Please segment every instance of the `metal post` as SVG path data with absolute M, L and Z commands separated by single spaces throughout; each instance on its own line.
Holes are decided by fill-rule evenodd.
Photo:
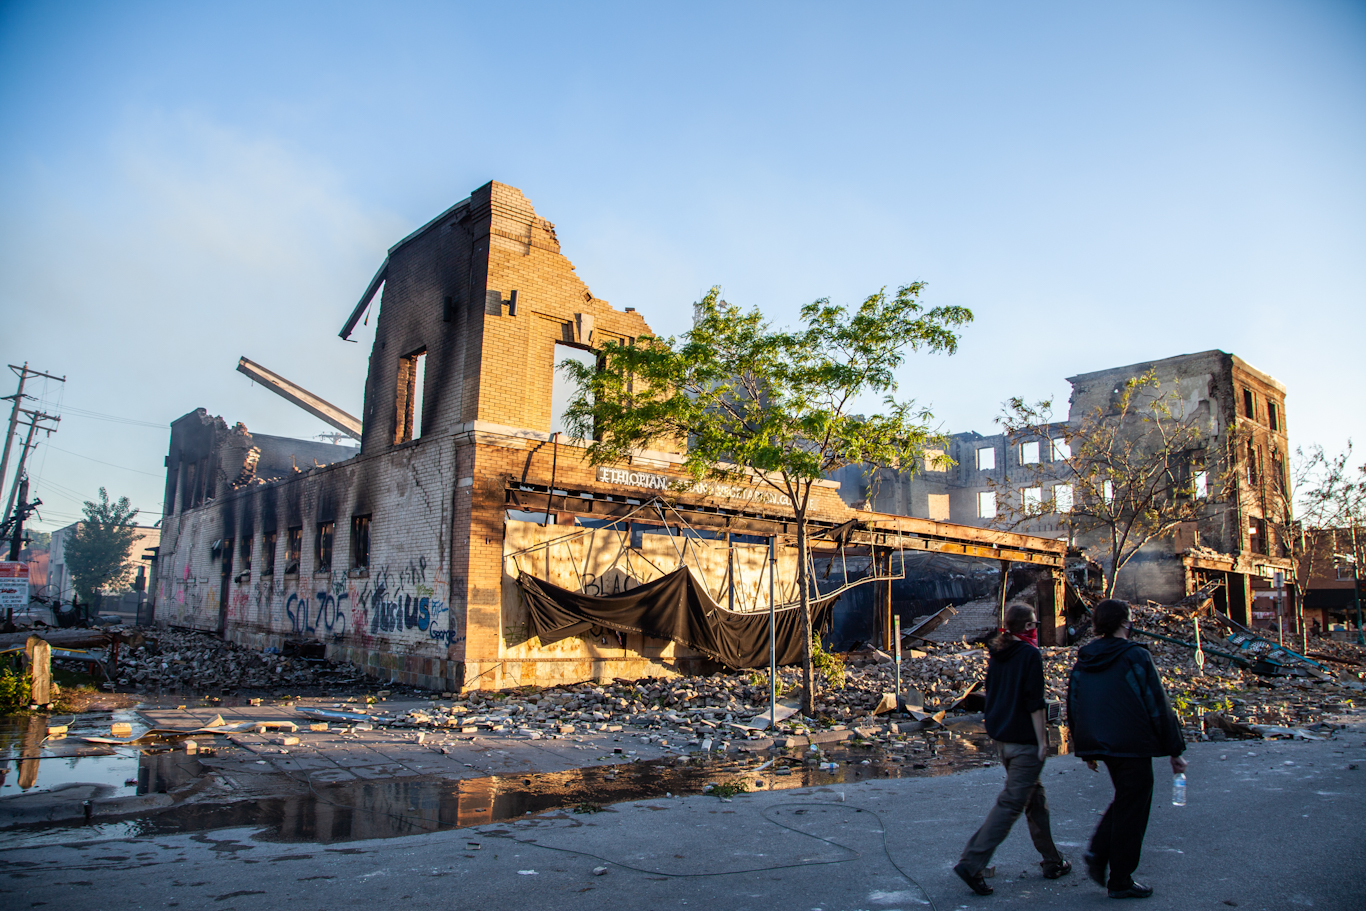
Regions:
M 1004 619 L 1007 597 L 1008 575 L 1011 561 L 1007 560 L 1000 560 L 1000 585 L 998 611 L 998 628 L 1004 629 L 1005 625 Z
M 1275 596 L 1277 607 L 1278 644 L 1284 647 L 1284 624 L 1285 620 L 1284 611 L 1284 578 L 1282 573 L 1278 571 L 1274 573 L 1274 583 L 1276 590 Z
M 1201 637 L 1198 613 L 1193 618 L 1194 634 L 1196 650 L 1195 651 L 1195 660 L 1199 674 L 1203 675 L 1203 671 L 1205 662 L 1205 654 L 1201 645 Z
M 1352 539 L 1353 572 L 1355 609 L 1357 628 L 1357 645 L 1366 645 L 1366 637 L 1363 637 L 1362 622 L 1362 612 L 1360 592 L 1359 555 L 1357 544 L 1356 525 L 1354 521 L 1351 527 Z
M 776 696 L 777 692 L 776 673 L 776 615 L 775 594 L 776 536 L 770 536 L 769 561 L 770 584 L 769 601 L 770 665 L 770 732 L 776 732 Z
M 901 663 L 902 659 L 901 646 L 901 620 L 899 615 L 896 615 L 893 622 L 895 634 L 895 650 L 894 654 L 895 662 L 895 693 L 899 699 L 902 688 L 901 687 Z

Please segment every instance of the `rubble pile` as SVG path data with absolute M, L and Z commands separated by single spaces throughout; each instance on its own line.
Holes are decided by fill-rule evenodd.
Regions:
M 1265 676 L 1215 653 L 1240 654 L 1225 638 L 1230 631 L 1219 619 L 1207 613 L 1135 606 L 1134 619 L 1136 627 L 1191 644 L 1195 641 L 1195 624 L 1199 623 L 1200 643 L 1206 655 L 1203 671 L 1197 663 L 1194 648 L 1138 634 L 1135 639 L 1148 647 L 1161 674 L 1170 700 L 1192 736 L 1209 734 L 1206 714 L 1219 714 L 1222 719 L 1235 723 L 1303 727 L 1319 724 L 1325 715 L 1347 710 L 1365 689 L 1353 664 L 1362 660 L 1363 648 L 1318 637 L 1310 640 L 1309 656 L 1327 668 L 1290 676 Z M 1340 660 L 1331 662 L 1313 655 L 1325 651 Z M 1287 640 L 1286 647 L 1298 651 L 1298 642 Z M 1355 667 L 1357 671 L 1366 670 L 1366 664 Z
M 462 733 L 515 732 L 535 739 L 595 731 L 624 732 L 664 743 L 742 740 L 764 736 L 769 696 L 768 676 L 765 670 L 719 672 L 711 675 L 603 681 L 556 687 L 440 694 L 422 710 L 394 711 L 377 704 L 389 691 L 366 696 L 381 684 L 350 665 L 254 651 L 203 633 L 160 629 L 125 645 L 119 656 L 115 682 L 120 690 L 136 692 L 271 690 L 299 695 L 313 688 L 348 696 L 337 708 L 346 709 L 353 723 Z M 1153 654 L 1172 702 L 1192 738 L 1252 732 L 1248 724 L 1303 729 L 1363 698 L 1366 650 L 1353 644 L 1315 638 L 1309 652 L 1329 670 L 1308 676 L 1262 676 L 1215 652 L 1235 652 L 1224 637 L 1228 631 L 1218 619 L 1176 610 L 1138 608 L 1136 626 L 1181 642 L 1193 642 L 1196 621 L 1207 658 L 1203 670 L 1196 664 L 1194 650 L 1176 642 L 1137 637 Z M 860 730 L 906 717 L 888 718 L 884 696 L 899 688 L 894 660 L 875 649 L 845 654 L 844 686 L 820 685 L 813 720 L 794 715 L 778 725 L 779 734 L 815 729 Z M 906 652 L 900 669 L 899 690 L 928 713 L 981 711 L 965 694 L 984 681 L 988 659 L 986 649 L 963 640 L 920 644 Z M 1049 698 L 1064 699 L 1077 646 L 1043 649 Z M 789 706 L 795 705 L 800 683 L 800 669 L 786 668 L 779 671 L 778 693 Z
M 290 690 L 361 683 L 365 678 L 360 671 L 350 666 L 321 660 L 296 658 L 249 649 L 204 633 L 165 629 L 139 635 L 140 644 L 129 642 L 119 653 L 113 680 L 119 689 L 139 692 L 172 691 L 194 691 L 285 688 Z

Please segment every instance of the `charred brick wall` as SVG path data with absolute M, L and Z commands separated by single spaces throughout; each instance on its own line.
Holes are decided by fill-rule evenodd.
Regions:
M 214 631 L 259 647 L 304 638 L 326 642 L 328 655 L 361 664 L 376 676 L 439 689 L 645 673 L 664 656 L 682 657 L 672 645 L 639 645 L 635 654 L 604 658 L 582 639 L 545 649 L 509 633 L 504 548 L 508 491 L 525 484 L 648 498 L 659 490 L 631 488 L 630 478 L 642 472 L 681 478 L 681 457 L 674 451 L 640 452 L 617 480 L 600 481 L 581 444 L 551 436 L 556 344 L 592 351 L 612 341 L 627 343 L 651 331 L 640 316 L 594 297 L 560 251 L 553 225 L 538 216 L 518 190 L 492 182 L 390 249 L 366 384 L 361 454 L 319 468 L 315 458 L 289 460 L 290 472 L 274 481 L 246 470 L 253 447 L 247 432 L 197 411 L 173 424 L 158 590 L 158 621 Z M 689 502 L 739 508 L 780 530 L 790 518 L 788 504 L 756 494 L 758 486 L 686 493 Z M 835 482 L 820 482 L 812 515 L 835 523 L 859 515 L 840 500 Z M 1062 547 L 1005 533 L 958 529 L 985 546 Z M 273 437 L 258 463 L 282 472 L 290 445 L 317 445 Z M 365 565 L 352 559 L 362 518 L 369 523 Z M 330 522 L 331 565 L 321 566 L 316 541 Z M 921 531 L 952 536 L 954 529 L 923 522 Z M 424 354 L 425 378 L 418 388 L 415 355 Z M 421 412 L 407 407 L 420 397 Z

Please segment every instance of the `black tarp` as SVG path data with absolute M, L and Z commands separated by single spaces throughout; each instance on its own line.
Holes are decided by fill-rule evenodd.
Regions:
M 674 641 L 731 667 L 761 667 L 769 665 L 768 612 L 738 613 L 724 609 L 714 601 L 685 566 L 665 576 L 619 595 L 596 597 L 573 592 L 523 573 L 517 579 L 529 607 L 531 631 L 545 644 L 581 634 L 594 626 Z M 802 658 L 802 625 L 799 604 L 778 609 L 775 618 L 776 657 L 779 665 L 798 664 Z M 813 627 L 818 636 L 829 628 L 834 597 L 812 603 Z

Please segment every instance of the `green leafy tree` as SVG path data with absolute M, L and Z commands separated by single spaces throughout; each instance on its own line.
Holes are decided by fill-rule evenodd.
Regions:
M 756 482 L 777 492 L 789 504 L 797 530 L 798 580 L 805 637 L 803 711 L 814 715 L 814 687 L 807 520 L 814 485 L 833 471 L 852 464 L 911 468 L 930 441 L 939 441 L 927 425 L 930 412 L 894 398 L 896 372 L 909 349 L 954 353 L 959 340 L 954 328 L 970 322 L 973 314 L 961 306 L 927 309 L 918 301 L 923 282 L 901 287 L 894 296 L 880 290 L 851 310 L 822 299 L 802 308 L 802 329 L 774 330 L 756 309 L 746 312 L 720 299 L 715 287 L 696 305 L 693 328 L 676 338 L 641 337 L 630 345 L 608 343 L 594 368 L 570 359 L 561 363 L 578 387 L 565 416 L 570 432 L 592 442 L 588 454 L 593 465 L 622 462 L 637 450 L 667 439 L 685 445 L 685 470 L 697 481 Z M 885 414 L 870 416 L 850 412 L 870 395 L 884 395 Z
M 1146 543 L 1171 536 L 1182 523 L 1198 520 L 1225 477 L 1206 461 L 1205 434 L 1198 420 L 1185 415 L 1178 389 L 1164 393 L 1153 371 L 1126 380 L 1107 409 L 1099 408 L 1066 425 L 1050 423 L 1051 400 L 1031 405 L 1017 397 L 1007 401 L 997 421 L 1012 442 L 1036 440 L 1046 447 L 1061 436 L 1067 445 L 1048 461 L 1025 467 L 1013 478 L 1040 492 L 1031 500 L 1013 489 L 998 490 L 997 524 L 1011 528 L 1055 514 L 1073 539 L 1092 550 L 1104 572 L 1106 597 L 1114 597 L 1120 573 Z
M 131 506 L 128 497 L 121 497 L 115 502 L 110 501 L 105 488 L 100 487 L 98 502 L 85 501 L 83 505 L 84 520 L 80 521 L 65 546 L 65 561 L 71 574 L 75 592 L 82 602 L 91 604 L 97 592 L 106 587 L 124 585 L 132 568 L 129 558 L 137 532 L 133 522 L 139 511 Z

